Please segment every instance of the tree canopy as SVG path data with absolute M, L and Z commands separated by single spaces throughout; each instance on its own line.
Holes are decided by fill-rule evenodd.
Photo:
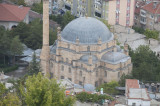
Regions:
M 24 97 L 25 98 L 24 100 L 26 104 L 26 105 L 31 106 L 70 106 L 68 105 L 72 106 L 74 104 L 75 100 L 75 98 L 70 96 L 66 97 L 64 93 L 64 88 L 60 87 L 60 86 L 55 79 L 51 79 L 51 80 L 46 77 L 42 76 L 41 72 L 40 74 L 39 72 L 38 75 L 28 76 L 23 86 L 21 83 L 20 87 L 21 93 Z
M 118 92 L 115 88 L 119 86 L 118 82 L 114 81 L 112 81 L 108 83 L 105 83 L 101 85 L 96 89 L 100 90 L 102 87 L 104 91 L 104 93 L 111 94 L 117 94 Z

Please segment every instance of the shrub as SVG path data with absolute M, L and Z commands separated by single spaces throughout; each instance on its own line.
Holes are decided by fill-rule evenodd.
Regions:
M 14 66 L 7 67 L 0 69 L 5 73 L 6 73 L 14 71 L 18 69 L 18 65 L 14 65 Z
M 82 102 L 90 102 L 99 103 L 103 100 L 105 99 L 110 100 L 114 100 L 111 96 L 105 95 L 104 95 L 90 94 L 86 92 L 82 92 L 76 95 L 77 100 L 78 100 Z

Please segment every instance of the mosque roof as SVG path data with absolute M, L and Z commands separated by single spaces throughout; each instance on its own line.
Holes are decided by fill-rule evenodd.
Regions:
M 123 53 L 119 52 L 108 52 L 104 54 L 101 58 L 102 61 L 113 64 L 118 64 L 118 63 L 127 61 L 127 60 L 131 58 Z
M 80 58 L 80 62 L 81 61 L 85 63 L 88 63 L 89 57 L 92 56 L 92 63 L 96 63 L 98 60 L 98 58 L 94 55 L 84 55 Z
M 106 25 L 97 19 L 96 18 L 88 17 L 81 17 L 79 18 L 78 18 L 70 22 L 63 30 L 61 34 L 61 36 L 62 40 L 67 41 L 72 43 L 76 43 L 76 39 L 78 38 L 79 39 L 79 43 L 82 44 L 97 44 L 99 39 L 100 38 L 102 42 L 102 43 L 107 42 L 111 40 L 113 40 L 113 35 L 109 30 Z

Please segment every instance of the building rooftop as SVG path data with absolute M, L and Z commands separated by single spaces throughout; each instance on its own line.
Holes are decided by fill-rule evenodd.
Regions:
M 29 7 L 18 6 L 9 4 L 1 3 L 0 6 L 0 15 L 1 13 L 0 17 L 0 21 L 10 21 L 19 22 L 24 20 L 26 16 L 30 9 Z
M 119 52 L 108 52 L 106 53 L 102 56 L 101 60 L 108 63 L 117 64 L 121 62 L 124 62 L 128 60 L 129 59 L 131 58 L 123 53 Z
M 127 89 L 132 88 L 139 88 L 140 86 L 139 85 L 139 81 L 136 79 L 126 79 L 126 86 L 129 88 Z
M 143 89 L 137 88 L 139 89 L 135 88 L 130 88 L 129 91 L 129 98 L 131 99 L 132 98 L 137 99 L 150 100 L 150 98 L 147 92 L 147 90 L 142 88 Z
M 158 2 L 154 3 L 156 2 L 152 2 L 148 4 L 146 4 L 146 5 L 142 7 L 142 9 L 154 14 L 160 14 L 160 3 Z
M 102 22 L 95 18 L 89 17 L 81 17 L 79 18 L 78 18 L 70 22 L 63 30 L 61 36 L 62 40 L 67 41 L 72 43 L 76 43 L 76 39 L 79 39 L 79 43 L 82 44 L 97 44 L 99 39 L 101 39 L 102 43 L 109 42 L 107 41 L 113 40 L 113 35 L 109 30 L 106 25 L 102 23 Z

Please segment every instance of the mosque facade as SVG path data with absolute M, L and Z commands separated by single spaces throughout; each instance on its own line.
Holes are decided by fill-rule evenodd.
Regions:
M 57 39 L 53 45 L 50 50 L 50 58 L 49 62 L 50 72 L 53 76 L 54 77 L 58 79 L 66 79 L 66 78 L 73 82 L 73 83 L 82 85 L 87 84 L 91 84 L 95 86 L 99 86 L 100 84 L 109 82 L 113 80 L 118 81 L 123 73 L 127 74 L 131 73 L 132 67 L 131 58 L 128 54 L 128 45 L 124 43 L 124 49 L 122 49 L 118 46 L 117 45 L 116 38 L 109 30 L 105 24 L 95 18 L 89 17 L 81 17 L 71 21 L 61 32 L 61 28 L 57 28 Z

